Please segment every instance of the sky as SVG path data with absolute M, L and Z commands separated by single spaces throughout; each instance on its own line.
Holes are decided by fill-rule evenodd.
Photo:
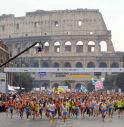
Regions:
M 37 10 L 53 10 L 72 9 L 83 8 L 92 9 L 99 9 L 102 14 L 108 29 L 109 30 L 111 30 L 112 34 L 112 40 L 114 47 L 116 51 L 124 51 L 124 37 L 123 33 L 124 25 L 124 0 L 0 0 L 0 15 L 5 14 L 15 14 L 16 17 L 23 16 L 25 16 L 25 13 Z

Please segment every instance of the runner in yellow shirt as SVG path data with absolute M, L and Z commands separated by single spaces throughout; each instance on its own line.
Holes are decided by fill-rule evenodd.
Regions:
M 119 119 L 121 114 L 122 113 L 122 109 L 123 105 L 122 99 L 119 99 L 117 102 L 118 115 Z

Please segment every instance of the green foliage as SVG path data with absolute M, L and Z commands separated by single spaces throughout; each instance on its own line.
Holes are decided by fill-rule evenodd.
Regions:
M 124 89 L 124 73 L 120 73 L 117 75 L 116 82 L 117 87 L 122 89 L 123 91 Z
M 124 73 L 120 73 L 116 75 L 107 75 L 104 82 L 105 89 L 108 90 L 122 88 L 120 89 L 124 90 Z
M 15 86 L 19 86 L 29 90 L 30 89 L 33 87 L 33 79 L 30 75 L 29 73 L 14 73 L 13 76 L 13 85 Z
M 105 77 L 104 86 L 106 90 L 108 90 L 115 89 L 116 85 L 115 86 L 116 80 L 116 75 L 108 75 Z
M 91 81 L 89 84 L 88 82 L 87 88 L 89 92 L 91 92 L 95 89 L 94 84 L 93 86 Z

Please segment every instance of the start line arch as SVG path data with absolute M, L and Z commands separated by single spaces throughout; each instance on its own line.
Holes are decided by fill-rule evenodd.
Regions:
M 65 72 L 66 73 L 72 73 L 70 72 L 75 73 L 83 73 L 90 72 L 88 73 L 95 72 L 102 72 L 100 73 L 105 72 L 110 72 L 108 73 L 117 72 L 119 73 L 124 72 L 124 68 L 29 68 L 25 67 L 21 68 L 12 67 L 14 68 L 10 67 L 6 67 L 5 69 L 4 67 L 4 72 L 56 72 L 57 74 L 57 72 L 61 73 Z

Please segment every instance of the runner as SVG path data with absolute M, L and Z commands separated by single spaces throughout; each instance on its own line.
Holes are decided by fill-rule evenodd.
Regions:
M 66 105 L 66 103 L 64 103 L 62 107 L 63 117 L 64 122 L 66 122 L 67 117 L 68 113 L 68 109 Z
M 103 100 L 101 104 L 101 111 L 102 119 L 103 123 L 106 116 L 107 110 L 107 106 L 105 100 Z
M 25 106 L 26 115 L 27 119 L 28 119 L 31 114 L 31 108 L 29 102 L 27 102 Z
M 122 112 L 123 102 L 122 104 L 122 99 L 120 97 L 117 102 L 118 115 L 119 119 L 120 117 Z
M 9 105 L 9 107 L 11 115 L 11 120 L 13 116 L 14 105 L 13 100 L 10 100 Z
M 21 100 L 18 105 L 19 112 L 21 120 L 23 118 L 24 106 L 24 105 Z
M 54 103 L 54 101 L 51 101 L 50 105 L 49 103 L 50 111 L 50 118 L 53 122 L 55 115 L 55 111 L 56 107 Z
M 38 119 L 40 108 L 40 104 L 37 99 L 36 102 L 34 104 L 34 111 L 35 111 L 33 119 L 37 118 L 35 119 L 37 120 Z

